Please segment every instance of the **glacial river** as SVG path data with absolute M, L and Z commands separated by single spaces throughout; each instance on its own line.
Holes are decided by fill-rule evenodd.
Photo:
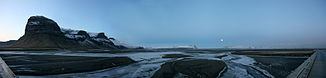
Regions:
M 122 66 L 111 68 L 94 71 L 90 72 L 74 73 L 54 75 L 38 76 L 25 76 L 19 75 L 18 74 L 19 78 L 50 78 L 86 78 L 84 77 L 91 78 L 150 78 L 159 68 L 160 70 L 160 66 L 166 62 L 179 60 L 184 58 L 162 58 L 163 55 L 168 54 L 179 54 L 190 55 L 194 57 L 186 57 L 189 58 L 209 59 L 214 60 L 222 60 L 226 63 L 228 67 L 228 69 L 224 70 L 226 71 L 218 76 L 221 78 L 278 78 L 280 77 L 276 77 L 266 70 L 263 69 L 261 65 L 256 65 L 259 64 L 263 64 L 258 62 L 251 57 L 243 55 L 235 55 L 230 53 L 232 52 L 210 53 L 196 53 L 174 52 L 148 52 L 126 53 L 119 53 L 115 54 L 105 53 L 86 53 L 80 52 L 76 53 L 68 51 L 62 51 L 44 52 L 40 52 L 36 51 L 34 52 L 28 51 L 30 52 L 16 51 L 2 51 L 0 54 L 18 54 L 41 55 L 54 55 L 73 56 L 77 56 L 100 57 L 109 57 L 126 56 L 138 62 L 133 64 L 130 64 L 126 66 Z M 227 55 L 226 57 L 220 58 L 216 58 L 216 56 L 220 56 L 223 55 Z M 289 57 L 292 58 L 298 58 L 296 57 Z M 285 70 L 288 71 L 292 71 L 290 70 Z M 301 57 L 304 58 L 306 57 Z

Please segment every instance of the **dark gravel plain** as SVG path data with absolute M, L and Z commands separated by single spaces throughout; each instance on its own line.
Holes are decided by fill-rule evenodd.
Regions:
M 16 75 L 50 75 L 59 74 L 72 73 L 85 72 L 92 71 L 109 68 L 114 67 L 131 64 L 136 62 L 128 57 L 94 57 L 74 56 L 69 56 L 49 55 L 32 55 L 12 54 L 0 54 L 0 55 L 7 64 Z

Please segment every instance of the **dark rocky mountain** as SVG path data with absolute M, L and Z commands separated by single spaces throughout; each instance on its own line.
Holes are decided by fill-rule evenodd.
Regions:
M 66 29 L 60 28 L 56 22 L 50 19 L 43 16 L 33 16 L 28 19 L 28 21 L 26 25 L 25 34 L 17 41 L 11 45 L 9 45 L 9 47 L 22 48 L 48 48 L 69 49 L 118 49 L 133 48 L 123 45 L 121 45 L 120 41 L 118 41 L 113 38 L 109 38 L 103 33 L 89 33 L 83 30 L 76 30 Z

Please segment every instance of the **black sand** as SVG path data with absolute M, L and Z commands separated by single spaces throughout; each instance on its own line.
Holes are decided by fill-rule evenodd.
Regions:
M 267 71 L 275 77 L 280 78 L 284 78 L 291 73 L 291 71 L 295 70 L 298 66 L 302 64 L 307 58 L 302 58 L 287 56 L 267 56 L 269 57 L 264 56 L 264 57 L 256 55 L 249 55 L 249 57 L 253 58 L 257 62 L 259 62 L 255 64 L 255 65 Z M 304 57 L 303 55 L 302 57 Z
M 103 69 L 114 67 L 118 66 L 125 65 L 132 63 L 136 62 L 135 61 L 127 57 L 93 57 L 73 56 L 68 56 L 48 55 L 31 55 L 11 54 L 5 54 L 7 55 L 0 54 L 0 55 L 13 71 L 16 75 L 48 75 L 59 74 L 70 73 L 85 72 Z
M 175 58 L 188 57 L 193 57 L 189 55 L 179 54 L 167 54 L 161 57 L 164 58 Z

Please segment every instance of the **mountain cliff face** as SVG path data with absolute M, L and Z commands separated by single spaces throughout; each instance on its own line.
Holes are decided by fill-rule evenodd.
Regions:
M 60 31 L 60 28 L 56 22 L 52 20 L 42 16 L 33 16 L 29 18 L 25 29 L 25 35 L 28 36 L 38 34 L 47 34 L 56 35 L 60 35 L 64 34 Z
M 56 22 L 50 19 L 43 16 L 33 16 L 28 19 L 28 21 L 26 25 L 25 34 L 17 41 L 8 47 L 25 48 L 48 48 L 69 49 L 119 49 L 134 48 L 132 47 L 127 47 L 118 43 L 113 43 L 116 42 L 114 38 L 109 38 L 103 33 L 89 33 L 85 31 L 81 30 L 76 30 L 66 29 L 60 28 Z

